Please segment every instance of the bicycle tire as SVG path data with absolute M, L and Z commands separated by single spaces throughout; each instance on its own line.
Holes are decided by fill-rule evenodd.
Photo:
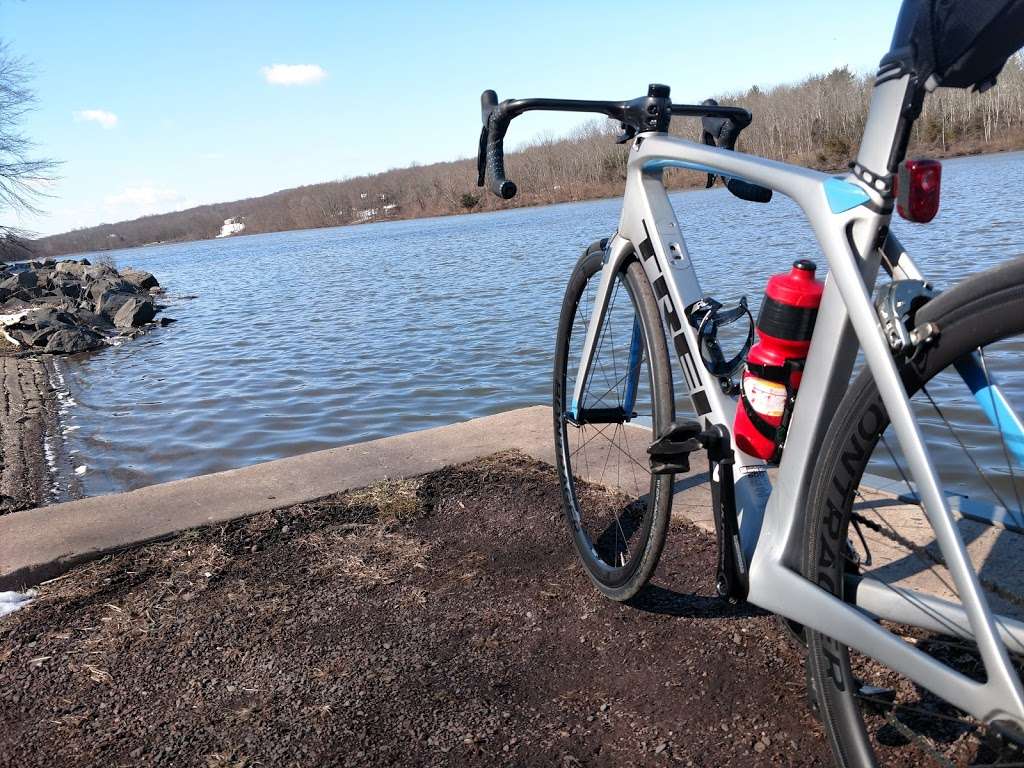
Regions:
M 581 297 L 590 281 L 599 279 L 604 258 L 604 240 L 589 247 L 576 264 L 568 284 L 561 309 L 554 357 L 553 400 L 556 463 L 563 495 L 563 510 L 575 548 L 587 574 L 602 593 L 613 600 L 624 601 L 635 595 L 647 582 L 656 567 L 665 541 L 671 506 L 673 475 L 651 475 L 646 507 L 639 527 L 641 547 L 623 568 L 611 568 L 597 556 L 596 549 L 581 521 L 580 482 L 573 472 L 567 418 L 571 391 L 567 387 L 567 368 L 575 320 Z M 641 327 L 651 396 L 653 431 L 662 435 L 674 418 L 674 393 L 667 347 L 659 310 L 651 287 L 639 262 L 631 259 L 620 272 Z
M 862 370 L 840 404 L 829 429 L 809 488 L 802 568 L 805 578 L 843 598 L 846 557 L 853 504 L 866 468 L 890 421 L 869 370 Z M 976 275 L 941 294 L 919 309 L 915 323 L 933 322 L 939 327 L 939 338 L 919 355 L 899 367 L 908 396 L 913 396 L 963 355 L 1024 332 L 1024 257 Z M 807 629 L 810 694 L 827 733 L 837 764 L 843 768 L 878 764 L 857 695 L 859 683 L 851 667 L 849 648 L 826 635 Z

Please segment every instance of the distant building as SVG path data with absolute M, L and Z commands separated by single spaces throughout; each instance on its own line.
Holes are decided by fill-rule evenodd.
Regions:
M 233 217 L 231 218 L 225 219 L 224 223 L 219 234 L 216 235 L 217 238 L 222 238 L 237 234 L 241 232 L 246 228 L 243 219 L 245 217 Z

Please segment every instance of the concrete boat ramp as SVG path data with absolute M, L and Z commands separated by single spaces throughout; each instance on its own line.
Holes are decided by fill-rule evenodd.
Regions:
M 188 529 L 216 524 L 366 486 L 382 480 L 411 477 L 511 449 L 548 463 L 554 464 L 551 408 L 535 406 L 439 427 L 152 486 L 125 493 L 95 497 L 0 516 L 0 591 L 23 589 L 56 577 L 76 565 L 128 547 L 169 537 Z M 887 567 L 887 582 L 922 587 L 933 594 L 954 597 L 933 570 L 923 570 L 906 552 L 870 531 L 866 532 L 876 567 Z M 703 452 L 691 456 L 691 473 L 677 477 L 673 515 L 687 519 L 706 531 L 714 531 L 707 467 Z M 931 542 L 930 531 L 918 507 L 907 503 L 894 493 L 868 492 L 861 503 L 870 508 L 883 507 L 889 519 L 901 518 L 901 530 L 916 529 L 915 543 L 926 548 Z M 983 565 L 994 551 L 1007 547 L 1005 531 L 961 520 L 969 550 L 978 565 Z M 622 467 L 602 468 L 604 484 L 631 485 L 630 457 L 621 456 Z M 634 427 L 645 432 L 629 444 L 634 461 L 646 462 L 647 429 Z M 1019 577 L 1011 579 L 1015 592 L 1024 593 Z
M 311 453 L 232 470 L 155 485 L 124 493 L 88 498 L 0 516 L 0 590 L 21 589 L 58 576 L 74 565 L 126 547 L 168 537 L 187 529 L 211 525 L 361 487 L 383 480 L 418 475 L 512 448 L 547 463 L 554 463 L 551 408 L 537 405 L 436 428 Z M 692 473 L 682 482 L 676 508 L 711 530 L 710 496 L 706 484 L 706 465 L 695 456 Z M 637 450 L 646 444 L 638 439 Z

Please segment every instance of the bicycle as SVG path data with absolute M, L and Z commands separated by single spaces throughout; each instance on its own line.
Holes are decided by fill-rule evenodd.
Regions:
M 593 112 L 618 120 L 630 149 L 618 232 L 586 249 L 570 277 L 559 321 L 554 365 L 553 410 L 557 467 L 572 541 L 590 579 L 607 597 L 622 601 L 635 597 L 652 575 L 666 540 L 676 474 L 688 472 L 690 455 L 706 450 L 718 543 L 717 592 L 728 600 L 744 600 L 785 618 L 806 644 L 809 701 L 825 728 L 838 765 L 904 764 L 911 752 L 947 766 L 955 760 L 1024 762 L 1024 695 L 1018 675 L 1024 653 L 1024 622 L 1007 614 L 1024 601 L 991 577 L 968 544 L 996 549 L 1004 536 L 1024 533 L 1017 474 L 1024 472 L 1024 428 L 996 374 L 1018 382 L 1014 338 L 1024 331 L 1024 257 L 1011 260 L 940 293 L 932 289 L 889 227 L 894 207 L 911 220 L 925 221 L 939 194 L 904 156 L 924 95 L 938 86 L 986 89 L 1024 40 L 1024 2 L 961 4 L 905 0 L 890 49 L 878 69 L 861 147 L 849 172 L 836 176 L 737 152 L 735 142 L 753 118 L 745 108 L 671 103 L 669 87 L 651 84 L 646 96 L 622 102 L 548 99 L 499 100 L 492 90 L 483 93 L 477 182 L 505 200 L 518 190 L 505 176 L 503 141 L 511 120 L 530 110 Z M 722 178 L 732 194 L 764 204 L 776 191 L 793 199 L 811 224 L 829 267 L 798 389 L 788 390 L 776 453 L 769 462 L 738 450 L 732 432 L 741 385 L 734 380 L 750 347 L 751 334 L 738 355 L 727 361 L 716 333 L 723 325 L 751 317 L 744 304 L 728 309 L 704 293 L 662 179 L 665 168 L 686 168 Z M 960 445 L 995 500 L 989 503 L 948 493 L 931 455 Z M 959 385 L 958 410 L 971 394 L 981 413 L 950 418 L 932 396 Z M 670 347 L 698 418 L 677 420 Z M 704 142 L 690 142 L 667 132 L 673 116 L 701 117 Z M 884 459 L 901 484 L 896 494 L 886 491 L 868 471 Z M 890 277 L 871 301 L 881 269 Z M 1006 472 L 991 470 L 993 455 L 1005 460 Z M 983 433 L 987 452 L 971 454 Z M 866 362 L 854 378 L 858 349 Z M 933 439 L 945 426 L 953 438 Z

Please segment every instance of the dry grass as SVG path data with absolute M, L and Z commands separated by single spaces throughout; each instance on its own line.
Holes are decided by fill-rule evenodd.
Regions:
M 419 479 L 393 480 L 385 480 L 363 489 L 345 493 L 346 502 L 352 507 L 366 507 L 376 510 L 380 518 L 406 523 L 420 516 L 422 508 L 419 496 L 420 484 Z
M 276 593 L 274 584 L 261 584 L 234 572 L 245 558 L 264 557 L 272 571 L 276 547 L 296 547 L 304 550 L 302 559 L 311 581 L 338 578 L 364 589 L 392 583 L 415 568 L 422 568 L 429 545 L 407 534 L 405 525 L 425 513 L 418 480 L 386 480 L 366 488 L 340 494 L 316 502 L 262 513 L 215 528 L 187 531 L 166 542 L 155 543 L 89 563 L 64 576 L 42 585 L 36 603 L 80 604 L 103 595 L 102 609 L 92 611 L 88 618 L 57 630 L 64 639 L 76 639 L 81 657 L 74 659 L 75 669 L 99 685 L 109 683 L 109 677 L 101 667 L 103 653 L 124 633 L 150 633 L 159 625 L 174 621 L 191 600 L 208 589 L 224 587 L 230 600 L 251 600 L 253 592 L 259 592 L 261 609 L 271 610 L 288 595 Z M 423 603 L 418 595 L 410 595 L 410 602 Z M 55 663 L 44 658 L 38 664 Z

